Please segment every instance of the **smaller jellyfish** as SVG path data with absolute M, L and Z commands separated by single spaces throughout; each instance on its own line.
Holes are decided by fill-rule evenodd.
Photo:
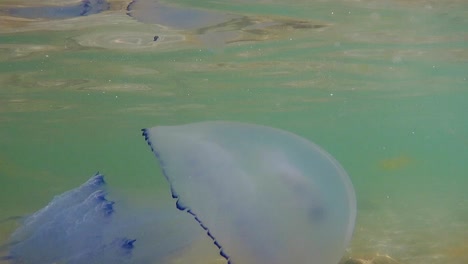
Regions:
M 202 232 L 192 220 L 173 208 L 157 208 L 151 207 L 147 209 L 135 208 L 108 200 L 109 187 L 106 186 L 103 175 L 98 173 L 82 185 L 74 189 L 57 196 L 46 206 L 22 221 L 22 225 L 12 234 L 8 245 L 9 255 L 2 258 L 14 264 L 48 264 L 52 263 L 97 264 L 152 263 L 166 263 L 172 254 L 189 246 L 198 236 L 202 236 Z

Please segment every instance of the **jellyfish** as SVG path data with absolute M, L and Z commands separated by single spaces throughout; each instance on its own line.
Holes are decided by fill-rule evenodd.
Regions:
M 124 204 L 119 204 L 108 199 L 109 191 L 104 180 L 104 175 L 97 173 L 81 186 L 54 197 L 48 205 L 29 216 L 24 218 L 19 228 L 12 233 L 9 244 L 9 255 L 2 258 L 12 263 L 33 264 L 65 263 L 70 264 L 102 264 L 151 263 L 155 260 L 159 263 L 167 263 L 173 254 L 189 246 L 197 236 L 202 234 L 189 218 L 183 217 L 175 210 L 169 210 L 162 208 L 155 209 L 131 208 Z
M 334 158 L 317 145 L 292 133 L 264 126 L 234 122 L 214 121 L 175 126 L 159 126 L 143 130 L 143 134 L 152 150 L 158 159 L 162 170 L 171 187 L 172 197 L 176 199 L 176 207 L 192 216 L 206 232 L 228 263 L 243 264 L 270 264 L 303 263 L 337 264 L 352 236 L 356 213 L 356 202 L 354 190 L 346 172 Z

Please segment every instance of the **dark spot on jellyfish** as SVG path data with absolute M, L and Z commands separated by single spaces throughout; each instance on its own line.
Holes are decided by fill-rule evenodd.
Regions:
M 82 16 L 86 16 L 99 13 L 110 9 L 110 5 L 107 1 L 103 0 L 84 0 L 74 5 L 62 6 L 40 6 L 18 7 L 0 9 L 0 14 L 18 17 L 33 19 L 64 19 Z
M 129 249 L 133 249 L 134 247 L 134 242 L 137 240 L 135 239 L 123 239 L 121 246 L 122 248 Z
M 159 36 L 154 36 L 153 41 L 157 41 L 159 38 Z
M 313 222 L 317 222 L 322 221 L 325 216 L 325 209 L 321 206 L 313 206 L 315 207 L 311 207 L 308 211 L 308 216 Z

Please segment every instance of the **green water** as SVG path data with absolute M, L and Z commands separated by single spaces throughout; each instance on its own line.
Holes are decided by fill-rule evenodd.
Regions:
M 0 219 L 29 214 L 45 205 L 54 195 L 77 186 L 98 170 L 105 173 L 111 185 L 137 200 L 170 199 L 166 183 L 160 173 L 157 163 L 140 134 L 140 128 L 210 120 L 232 120 L 267 125 L 287 130 L 303 136 L 320 145 L 334 156 L 350 174 L 358 199 L 358 219 L 348 254 L 353 257 L 369 259 L 377 255 L 389 255 L 400 263 L 416 264 L 423 263 L 460 264 L 468 262 L 468 104 L 468 4 L 464 1 L 449 0 L 442 3 L 430 1 L 303 1 L 299 0 L 245 1 L 172 1 L 183 7 L 208 8 L 245 16 L 245 23 L 210 29 L 208 34 L 140 23 L 118 9 L 100 14 L 61 21 L 20 21 L 0 16 Z M 0 244 L 4 243 L 17 225 L 16 221 L 1 221 L 0 226 Z M 260 21 L 276 24 L 251 31 L 252 24 Z M 154 34 L 160 36 L 159 42 L 152 42 Z M 1 6 L 16 2 L 2 0 Z

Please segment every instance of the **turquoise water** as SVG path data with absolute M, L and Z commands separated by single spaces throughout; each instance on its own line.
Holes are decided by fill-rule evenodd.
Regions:
M 171 1 L 176 7 L 208 9 L 238 20 L 201 29 L 174 28 L 166 25 L 145 24 L 125 15 L 125 1 L 114 1 L 110 11 L 90 16 L 61 20 L 28 20 L 0 15 L 0 219 L 29 214 L 45 205 L 54 195 L 77 186 L 98 170 L 106 174 L 111 185 L 141 202 L 170 199 L 166 183 L 160 174 L 158 166 L 140 134 L 140 128 L 210 120 L 231 120 L 267 125 L 294 132 L 320 145 L 334 156 L 350 174 L 358 199 L 358 217 L 355 232 L 348 253 L 352 257 L 370 259 L 377 255 L 387 255 L 401 263 L 439 263 L 459 264 L 468 262 L 468 180 L 466 161 L 468 153 L 468 4 L 463 1 L 326 1 L 233 1 Z M 17 225 L 16 221 L 1 221 L 0 226 L 0 244 L 4 243 Z M 7 6 L 31 2 L 1 0 L 0 5 Z M 62 1 L 40 1 L 45 5 Z

